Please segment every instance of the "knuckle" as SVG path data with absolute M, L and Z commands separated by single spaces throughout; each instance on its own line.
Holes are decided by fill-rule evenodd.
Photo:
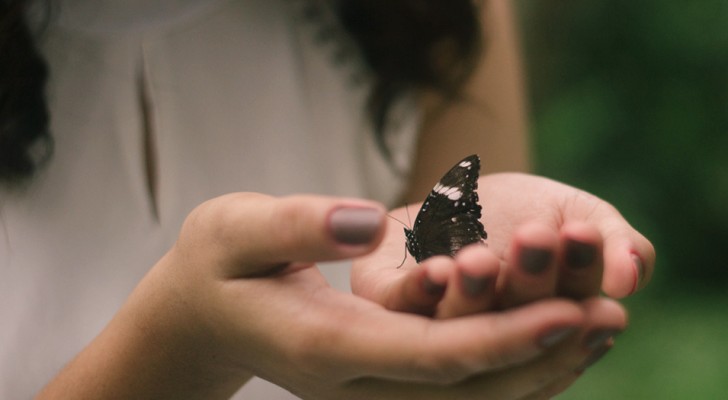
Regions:
M 223 195 L 206 201 L 200 204 L 190 212 L 183 223 L 182 236 L 190 236 L 214 245 L 230 246 L 240 242 L 246 234 L 246 227 L 250 226 L 254 215 L 250 212 L 252 204 L 258 205 L 271 198 L 268 196 L 251 192 L 241 192 Z
M 264 200 L 265 196 L 255 193 L 232 193 L 211 200 L 202 204 L 207 206 L 205 210 L 207 221 L 212 226 L 216 238 L 222 242 L 236 241 L 241 231 L 241 227 L 245 227 L 250 224 L 251 215 L 249 211 L 249 203 L 260 203 Z
M 282 248 L 289 249 L 300 245 L 307 237 L 306 232 L 311 230 L 313 224 L 309 220 L 310 214 L 300 202 L 288 198 L 277 203 L 273 210 L 270 227 L 272 235 Z

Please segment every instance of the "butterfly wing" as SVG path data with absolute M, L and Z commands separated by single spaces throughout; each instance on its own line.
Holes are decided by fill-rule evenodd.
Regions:
M 461 248 L 469 244 L 479 242 L 488 236 L 480 220 L 481 214 L 481 207 L 478 202 L 477 183 L 481 161 L 477 155 L 470 155 L 451 168 L 435 186 L 426 199 L 417 215 L 412 230 L 405 230 L 408 251 L 413 255 L 418 262 L 435 255 L 446 255 L 453 256 Z

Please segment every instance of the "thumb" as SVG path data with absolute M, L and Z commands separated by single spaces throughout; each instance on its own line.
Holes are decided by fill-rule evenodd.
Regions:
M 198 207 L 188 219 L 197 232 L 211 232 L 207 242 L 218 259 L 218 264 L 224 266 L 224 274 L 228 277 L 245 277 L 267 275 L 296 262 L 308 263 L 356 257 L 372 251 L 383 238 L 385 209 L 378 203 L 357 199 L 307 195 L 298 195 L 278 198 L 256 193 L 235 193 L 211 200 Z

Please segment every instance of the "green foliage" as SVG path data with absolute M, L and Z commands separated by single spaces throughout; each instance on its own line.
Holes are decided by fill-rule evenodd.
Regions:
M 559 399 L 722 399 L 728 391 L 725 368 L 728 346 L 725 342 L 728 276 L 728 59 L 728 1 L 620 0 L 605 2 L 586 2 L 574 0 L 543 2 L 519 1 L 532 103 L 533 128 L 539 172 L 588 190 L 612 202 L 657 248 L 658 260 L 655 278 L 646 291 L 625 302 L 630 312 L 630 328 L 617 339 L 612 350 Z
M 599 363 L 587 370 L 574 386 L 557 398 L 561 400 L 582 399 L 594 400 L 671 399 L 723 399 L 728 391 L 728 382 L 726 378 L 725 361 L 728 356 L 728 346 L 723 344 L 728 326 L 725 310 L 728 306 L 728 298 L 701 296 L 693 298 L 683 297 L 664 300 L 645 299 L 639 297 L 628 301 L 632 322 L 629 329 L 615 340 L 615 346 Z
M 709 0 L 690 2 L 671 0 L 618 0 L 607 2 L 588 2 L 567 0 L 556 2 L 519 2 L 532 106 L 534 140 L 539 172 L 586 189 L 614 203 L 635 226 L 652 240 L 658 251 L 658 282 L 653 291 L 723 291 L 728 285 L 728 119 L 728 0 Z

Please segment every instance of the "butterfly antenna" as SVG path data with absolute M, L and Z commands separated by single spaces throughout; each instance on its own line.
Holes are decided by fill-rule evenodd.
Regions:
M 410 228 L 411 227 L 411 223 L 409 214 L 407 206 L 406 205 L 406 209 L 408 220 L 410 223 L 409 225 L 404 223 L 404 222 L 388 214 L 386 215 L 390 218 L 398 222 L 406 228 Z M 405 243 L 404 250 L 404 254 L 402 262 L 396 267 L 397 269 L 401 268 L 404 264 L 406 260 L 407 256 L 407 250 L 406 245 Z
M 409 226 L 405 224 L 405 223 L 398 219 L 388 214 L 387 215 L 388 217 L 398 222 L 405 227 L 409 228 Z
M 401 268 L 404 264 L 406 260 L 407 256 L 407 249 L 405 244 L 404 250 L 404 254 L 402 262 L 395 268 L 397 269 Z

